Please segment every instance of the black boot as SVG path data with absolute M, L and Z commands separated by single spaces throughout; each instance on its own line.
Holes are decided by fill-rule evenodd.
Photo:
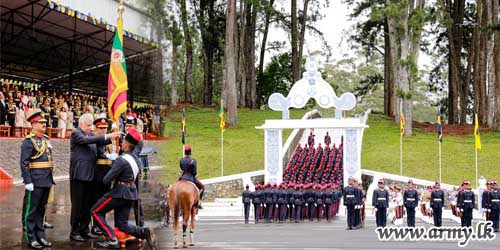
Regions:
M 95 244 L 99 247 L 111 249 L 120 249 L 121 247 L 120 243 L 116 237 L 113 238 L 113 239 L 105 241 L 98 242 Z
M 143 235 L 151 250 L 152 250 L 156 249 L 156 245 L 155 247 L 156 242 L 155 235 L 149 227 L 147 227 L 143 229 Z
M 205 190 L 203 189 L 201 189 L 199 194 L 198 209 L 203 209 L 202 205 L 201 204 L 201 200 L 203 199 L 203 195 Z

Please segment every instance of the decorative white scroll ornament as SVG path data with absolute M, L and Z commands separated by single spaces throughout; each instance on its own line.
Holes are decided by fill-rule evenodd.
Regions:
M 285 114 L 283 118 L 288 119 L 288 109 L 291 107 L 298 108 L 302 108 L 306 105 L 310 98 L 314 98 L 318 105 L 323 108 L 328 108 L 335 107 L 337 111 L 350 110 L 354 108 L 356 104 L 356 97 L 351 93 L 345 93 L 338 97 L 336 95 L 331 85 L 322 78 L 321 74 L 318 70 L 319 65 L 315 57 L 309 57 L 305 65 L 306 71 L 301 79 L 294 84 L 287 97 L 285 97 L 280 93 L 273 93 L 268 100 L 268 104 L 271 109 L 277 111 L 281 111 Z

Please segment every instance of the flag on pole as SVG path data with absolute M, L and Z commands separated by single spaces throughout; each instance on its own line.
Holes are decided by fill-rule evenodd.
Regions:
M 181 125 L 182 135 L 181 140 L 183 145 L 184 144 L 185 144 L 186 128 L 186 124 L 185 109 L 183 109 Z
M 126 63 L 123 51 L 123 22 L 121 13 L 120 12 L 117 22 L 117 31 L 116 31 L 112 47 L 108 80 L 108 109 L 111 119 L 118 124 L 120 116 L 123 113 L 127 111 L 127 93 L 128 87 Z
M 224 132 L 225 125 L 224 110 L 223 104 L 223 100 L 221 98 L 220 105 L 219 116 L 221 120 L 220 119 L 220 124 L 221 132 Z
M 405 121 L 404 114 L 405 113 L 401 112 L 400 119 L 400 134 L 402 137 L 405 133 L 404 126 L 405 128 Z
M 481 150 L 481 146 L 479 130 L 478 121 L 478 117 L 476 113 L 475 115 L 475 120 L 474 131 L 475 143 L 475 147 L 480 150 Z
M 443 142 L 442 137 L 442 133 L 441 118 L 440 113 L 438 113 L 437 118 L 437 131 L 439 142 L 441 143 Z

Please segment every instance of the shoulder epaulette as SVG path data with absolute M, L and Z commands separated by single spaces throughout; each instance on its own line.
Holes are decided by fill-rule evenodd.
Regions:
M 47 134 L 43 134 L 44 138 L 50 139 L 50 138 Z
M 26 136 L 25 138 L 29 139 L 35 136 L 35 133 L 32 132 L 27 135 Z

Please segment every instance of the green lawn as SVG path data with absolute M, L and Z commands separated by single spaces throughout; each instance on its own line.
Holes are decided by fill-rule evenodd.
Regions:
M 273 111 L 259 111 L 240 109 L 238 113 L 238 127 L 227 129 L 224 135 L 224 174 L 227 175 L 250 171 L 263 169 L 264 153 L 263 131 L 254 128 L 263 124 L 265 119 L 281 119 L 281 113 Z M 221 172 L 220 135 L 218 109 L 214 108 L 187 108 L 187 134 L 186 141 L 193 147 L 193 156 L 198 162 L 198 170 L 200 178 L 219 177 Z M 362 159 L 362 168 L 399 174 L 399 125 L 381 115 L 371 114 L 368 123 L 371 128 L 366 129 L 363 140 Z M 438 144 L 436 134 L 428 133 L 415 129 L 413 137 L 404 137 L 403 142 L 403 174 L 419 178 L 432 180 L 438 178 Z M 445 130 L 443 146 L 443 182 L 450 183 L 457 183 L 464 178 L 475 179 L 473 136 L 446 136 Z M 178 163 L 182 153 L 180 125 L 181 112 L 169 113 L 166 131 L 169 138 L 163 150 L 167 153 L 166 169 L 169 182 L 174 181 L 179 171 Z M 500 172 L 497 161 L 500 150 L 500 133 L 481 135 L 483 149 L 479 153 L 479 175 L 483 175 L 489 178 L 500 178 Z M 302 117 L 308 110 L 292 110 L 291 117 L 295 119 Z M 285 141 L 291 130 L 285 130 L 283 140 Z

